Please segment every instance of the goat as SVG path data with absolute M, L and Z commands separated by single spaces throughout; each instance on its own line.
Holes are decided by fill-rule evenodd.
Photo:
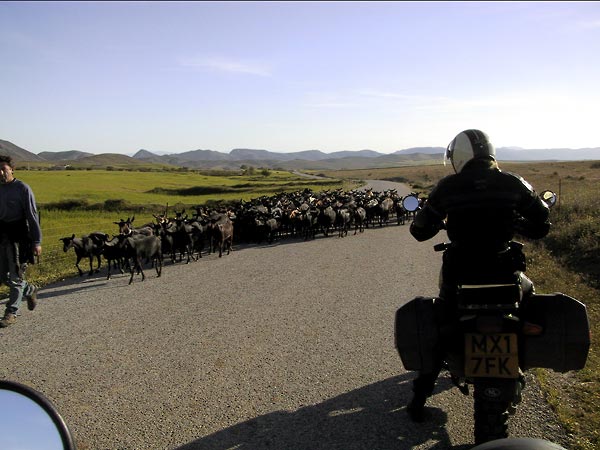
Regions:
M 219 214 L 211 216 L 208 226 L 210 239 L 211 243 L 210 247 L 212 252 L 215 252 L 217 247 L 219 248 L 219 257 L 222 257 L 223 249 L 226 245 L 227 249 L 227 254 L 229 255 L 232 249 L 233 233 L 233 223 L 227 214 Z
M 406 220 L 408 216 L 408 212 L 404 207 L 402 203 L 403 198 L 399 198 L 399 199 L 395 204 L 395 209 L 397 220 L 397 224 L 400 225 L 405 225 Z
M 172 248 L 173 255 L 177 252 L 179 252 L 179 261 L 181 262 L 184 254 L 187 254 L 187 259 L 186 264 L 190 262 L 190 259 L 197 260 L 193 255 L 193 244 L 192 233 L 193 231 L 192 226 L 186 223 L 187 215 L 184 217 L 180 216 L 183 212 L 178 214 L 174 221 L 174 227 L 171 234 L 173 239 Z
M 90 268 L 88 276 L 91 276 L 94 272 L 98 273 L 101 265 L 101 255 L 104 243 L 105 243 L 108 237 L 105 233 L 97 232 L 93 232 L 88 235 L 84 235 L 80 238 L 76 238 L 74 233 L 71 237 L 60 238 L 59 240 L 63 242 L 63 251 L 67 252 L 70 248 L 74 249 L 77 259 L 75 265 L 78 268 L 79 276 L 83 276 L 83 272 L 79 266 L 79 262 L 85 257 L 89 258 L 89 264 Z M 93 268 L 93 259 L 97 258 L 97 267 L 95 271 Z
M 204 248 L 204 243 L 207 232 L 207 222 L 204 218 L 198 217 L 189 223 L 189 225 L 191 228 L 192 252 L 198 252 L 198 258 L 202 258 L 202 252 Z
M 354 210 L 353 215 L 353 220 L 355 225 L 355 229 L 354 234 L 355 236 L 357 233 L 357 229 L 360 233 L 364 232 L 364 227 L 366 219 L 367 216 L 366 211 L 361 205 Z
M 316 234 L 318 211 L 317 207 L 311 207 L 308 203 L 304 203 L 300 206 L 301 216 L 301 228 L 304 241 L 306 241 L 310 238 L 314 239 Z
M 259 244 L 260 244 L 265 238 L 270 245 L 276 236 L 278 236 L 278 232 L 280 228 L 280 222 L 275 218 L 268 215 L 260 215 L 254 219 L 255 221 L 255 226 L 257 234 L 256 236 Z
M 387 224 L 388 220 L 389 220 L 390 214 L 394 207 L 394 203 L 393 199 L 388 196 L 384 196 L 386 197 L 381 198 L 378 205 L 379 211 L 378 209 L 379 223 L 380 227 Z
M 335 224 L 336 214 L 334 210 L 331 206 L 324 206 L 319 212 L 317 219 L 319 225 L 325 237 L 327 237 L 329 233 L 330 228 L 334 227 Z
M 116 266 L 122 275 L 124 272 L 123 268 L 126 263 L 126 255 L 124 250 L 120 244 L 119 239 L 116 235 L 109 241 L 105 242 L 102 250 L 102 254 L 107 262 L 107 281 L 111 276 L 111 264 L 114 268 Z
M 169 254 L 171 258 L 171 263 L 175 263 L 175 255 L 173 235 L 174 229 L 174 224 L 168 221 L 161 222 L 163 223 L 153 225 L 154 235 L 159 237 L 161 240 L 161 250 L 164 257 L 165 254 Z
M 147 236 L 153 235 L 153 227 L 152 229 L 153 224 L 149 223 L 143 226 L 138 228 L 134 228 L 131 226 L 135 219 L 135 216 L 126 220 L 120 219 L 120 222 L 112 222 L 119 226 L 119 234 L 127 235 L 136 234 L 141 234 Z
M 142 267 L 142 259 L 146 259 L 152 261 L 156 271 L 157 277 L 161 277 L 163 258 L 161 248 L 161 241 L 159 237 L 154 235 L 148 236 L 141 235 L 137 236 L 118 235 L 119 246 L 124 249 L 129 266 L 131 275 L 129 282 L 130 285 L 133 280 L 135 268 L 142 276 L 142 281 L 146 280 Z M 128 260 L 133 259 L 133 264 Z
M 339 232 L 339 237 L 343 237 L 347 236 L 350 225 L 352 218 L 350 211 L 346 207 L 342 207 L 336 210 L 335 224 L 338 228 Z

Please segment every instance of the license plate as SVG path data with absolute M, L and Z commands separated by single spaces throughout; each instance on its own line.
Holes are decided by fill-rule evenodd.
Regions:
M 470 377 L 516 378 L 519 376 L 518 355 L 517 338 L 516 334 L 473 334 L 465 334 L 465 376 Z

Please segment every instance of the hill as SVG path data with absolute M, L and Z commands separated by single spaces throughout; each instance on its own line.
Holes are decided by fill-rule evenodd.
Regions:
M 70 151 L 54 152 L 42 152 L 37 155 L 47 161 L 57 162 L 66 161 L 73 161 L 81 159 L 90 156 L 94 155 L 91 153 L 83 152 L 75 150 Z
M 226 153 L 210 150 L 195 150 L 178 153 L 166 153 L 160 155 L 144 149 L 140 150 L 131 157 L 120 154 L 105 153 L 98 155 L 77 151 L 51 152 L 43 152 L 37 155 L 6 141 L 0 140 L 0 150 L 10 155 L 18 162 L 42 162 L 83 167 L 161 165 L 199 169 L 215 169 L 236 170 L 245 165 L 249 166 L 289 170 L 330 170 L 389 167 L 420 164 L 438 163 L 442 161 L 445 147 L 415 147 L 397 151 L 390 154 L 380 153 L 372 150 L 344 151 L 325 153 L 319 150 L 310 150 L 287 153 L 280 153 L 267 150 L 238 148 Z M 496 149 L 498 161 L 557 161 L 600 160 L 600 148 L 570 149 L 563 148 L 553 149 L 536 149 L 530 150 L 513 147 L 505 147 Z
M 118 166 L 137 165 L 148 165 L 145 161 L 138 160 L 127 155 L 108 153 L 102 153 L 104 154 L 88 156 L 81 158 L 76 161 L 80 165 L 95 167 Z
M 9 141 L 0 140 L 0 154 L 8 155 L 12 157 L 14 161 L 37 162 L 41 162 L 45 161 L 43 158 L 22 148 L 17 146 Z
M 326 170 L 387 167 L 435 159 L 441 160 L 443 149 L 439 148 L 437 158 L 434 154 L 418 153 L 410 153 L 384 154 L 372 150 L 350 151 L 340 151 L 327 154 L 318 150 L 313 150 L 285 153 L 279 153 L 263 149 L 233 149 L 229 154 L 207 150 L 197 150 L 160 156 L 146 150 L 140 151 L 133 158 L 156 162 L 160 161 L 179 166 L 184 166 L 192 168 L 217 169 L 227 169 L 232 170 L 239 169 L 242 165 L 290 170 Z
M 393 154 L 410 154 L 414 153 L 423 154 L 444 154 L 446 149 L 447 148 L 441 147 L 414 147 L 394 152 Z
M 370 150 L 333 152 L 328 154 L 318 150 L 311 150 L 299 152 L 279 153 L 266 150 L 246 149 L 234 149 L 229 154 L 207 150 L 198 150 L 161 156 L 146 151 L 141 155 L 137 154 L 133 157 L 147 160 L 167 162 L 174 165 L 201 168 L 217 168 L 236 169 L 243 165 L 250 165 L 269 168 L 325 170 L 384 167 L 420 163 L 427 161 L 442 161 L 445 150 L 443 147 L 414 147 L 386 154 Z M 600 148 L 574 149 L 538 149 L 530 150 L 511 147 L 501 148 L 496 149 L 498 161 L 547 161 L 600 160 Z

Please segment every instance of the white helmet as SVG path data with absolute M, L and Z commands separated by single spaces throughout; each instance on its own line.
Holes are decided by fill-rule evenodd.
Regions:
M 495 160 L 495 149 L 489 140 L 489 137 L 482 131 L 474 129 L 470 129 L 461 132 L 451 141 L 446 150 L 444 164 L 450 160 L 456 173 L 458 173 L 462 170 L 466 163 L 473 159 L 481 159 L 485 158 Z

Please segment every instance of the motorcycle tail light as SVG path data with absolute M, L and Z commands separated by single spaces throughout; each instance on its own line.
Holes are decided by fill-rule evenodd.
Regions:
M 524 335 L 535 336 L 541 335 L 544 330 L 542 326 L 529 322 L 524 322 L 523 326 L 522 331 Z

